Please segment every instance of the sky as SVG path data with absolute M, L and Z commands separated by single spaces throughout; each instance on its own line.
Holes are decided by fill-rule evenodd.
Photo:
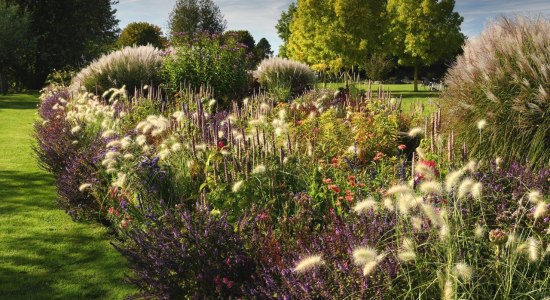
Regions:
M 275 53 L 282 42 L 277 35 L 275 25 L 280 16 L 281 12 L 287 9 L 292 0 L 213 0 L 219 6 L 227 21 L 227 30 L 248 30 L 258 42 L 264 36 L 270 43 Z M 508 15 L 519 14 L 535 16 L 539 15 L 550 16 L 550 0 L 456 0 L 455 10 L 459 12 L 464 18 L 461 30 L 469 37 L 477 37 L 488 21 L 503 14 Z M 169 14 L 172 10 L 176 0 L 119 0 L 119 4 L 115 5 L 120 28 L 124 28 L 128 23 L 140 21 L 148 22 L 160 26 L 166 34 Z

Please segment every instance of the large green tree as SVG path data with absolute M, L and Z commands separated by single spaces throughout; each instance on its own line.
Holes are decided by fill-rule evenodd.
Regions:
M 290 25 L 292 22 L 294 15 L 297 10 L 296 4 L 293 1 L 289 6 L 287 10 L 282 12 L 280 18 L 277 23 L 275 27 L 277 31 L 278 35 L 283 42 L 283 44 L 279 48 L 278 57 L 288 57 L 288 43 L 291 33 L 290 29 Z
M 266 58 L 273 56 L 273 52 L 271 49 L 271 45 L 267 39 L 265 38 L 261 38 L 258 42 L 255 47 L 255 48 L 254 52 L 258 62 Z
M 393 54 L 399 58 L 398 63 L 401 65 L 414 67 L 414 90 L 418 91 L 418 82 L 419 68 L 423 66 L 429 66 L 442 59 L 455 53 L 463 45 L 465 37 L 459 29 L 464 19 L 454 10 L 455 0 L 388 0 L 387 8 L 388 16 L 391 21 L 388 32 L 391 42 L 387 44 L 392 46 Z
M 169 22 L 170 34 L 173 36 L 178 33 L 184 32 L 189 33 L 202 32 L 206 31 L 212 33 L 223 33 L 226 27 L 226 22 L 222 13 L 218 6 L 211 0 L 177 0 L 177 1 L 170 15 Z
M 32 39 L 30 35 L 30 16 L 26 11 L 22 11 L 18 5 L 14 4 L 7 4 L 4 0 L 0 0 L 0 87 L 0 93 L 5 94 L 8 92 L 8 71 L 15 66 L 22 62 L 19 60 L 24 56 L 25 52 L 29 50 L 29 48 L 32 43 Z
M 156 25 L 145 22 L 134 22 L 127 25 L 122 32 L 117 41 L 117 46 L 121 47 L 132 46 L 137 45 L 138 46 L 151 44 L 153 46 L 162 49 L 166 42 L 164 38 L 160 27 Z
M 6 0 L 12 3 L 17 3 L 29 12 L 31 20 L 31 32 L 36 37 L 37 51 L 33 58 L 29 58 L 26 76 L 31 87 L 37 88 L 41 86 L 49 72 L 54 69 L 62 69 L 68 66 L 82 66 L 111 48 L 119 31 L 118 26 L 118 21 L 115 16 L 116 10 L 112 7 L 118 1 L 107 0 Z M 26 74 L 18 74 L 22 76 Z
M 310 64 L 313 68 L 321 71 L 325 70 L 338 71 L 343 68 L 347 69 L 363 64 L 366 58 L 380 48 L 382 43 L 381 39 L 385 24 L 385 0 L 299 0 L 290 27 L 290 33 L 288 48 L 289 57 Z

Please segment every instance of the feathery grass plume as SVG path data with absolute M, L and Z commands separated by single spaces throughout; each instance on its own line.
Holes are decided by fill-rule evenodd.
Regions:
M 503 160 L 501 157 L 497 157 L 495 160 L 495 163 L 497 167 L 498 168 L 502 166 Z
M 542 194 L 537 190 L 532 190 L 534 191 L 530 191 L 528 195 L 528 198 L 531 203 L 536 204 L 542 201 Z
M 114 141 L 110 141 L 106 146 L 108 148 L 122 148 L 122 143 L 118 140 L 112 140 Z
M 412 207 L 412 202 L 414 201 L 414 197 L 409 194 L 400 194 L 397 199 L 397 207 L 400 213 L 405 216 L 409 214 L 409 212 Z
M 142 146 L 147 143 L 147 139 L 145 135 L 138 135 L 136 138 L 136 143 L 140 146 Z
M 447 240 L 450 236 L 450 230 L 447 224 L 442 224 L 439 233 L 439 237 L 441 241 Z
M 370 197 L 369 198 L 358 203 L 353 207 L 353 210 L 358 214 L 366 213 L 371 209 L 376 209 L 377 203 L 375 200 Z
M 363 266 L 368 263 L 374 260 L 375 260 L 378 255 L 375 249 L 370 247 L 360 247 L 353 250 L 353 257 L 354 263 L 358 266 Z
M 464 171 L 462 170 L 458 170 L 448 174 L 446 177 L 445 185 L 445 189 L 450 192 L 459 182 L 461 178 L 464 174 Z
M 92 185 L 88 183 L 83 183 L 85 184 L 81 184 L 79 188 L 79 191 L 82 192 L 90 188 Z
M 405 185 L 395 185 L 391 187 L 390 188 L 387 192 L 388 195 L 401 195 L 408 194 L 412 193 L 412 189 L 409 186 Z
M 422 229 L 423 221 L 420 217 L 415 216 L 411 218 L 411 223 L 414 229 L 419 230 L 421 230 Z
M 445 281 L 443 292 L 443 299 L 446 300 L 453 300 L 455 299 L 454 285 L 454 281 L 449 274 L 448 276 L 447 274 Z
M 476 239 L 484 239 L 486 230 L 484 227 L 479 224 L 477 224 L 475 229 L 474 230 L 474 235 Z
M 123 158 L 127 160 L 131 160 L 134 159 L 134 155 L 130 153 L 128 153 L 124 155 Z
M 425 181 L 420 185 L 420 189 L 423 193 L 428 194 L 440 195 L 444 192 L 443 191 L 441 184 L 439 182 L 431 181 Z
M 311 68 L 305 64 L 295 61 L 283 58 L 274 57 L 272 58 L 264 59 L 259 65 L 253 75 L 258 81 L 262 87 L 266 88 L 268 92 L 280 98 L 287 97 L 292 95 L 301 93 L 315 82 L 315 75 Z M 278 99 L 282 101 L 287 99 Z
M 432 180 L 435 178 L 435 174 L 433 168 L 430 167 L 424 164 L 420 163 L 415 166 L 415 173 L 424 177 L 425 179 Z
M 108 151 L 105 155 L 105 159 L 115 159 L 120 156 L 121 156 L 121 153 L 117 151 Z
M 165 149 L 160 151 L 157 153 L 157 157 L 158 156 L 160 160 L 164 160 L 169 157 L 169 156 L 171 153 L 169 149 Z
M 539 260 L 539 243 L 537 239 L 533 237 L 530 237 L 526 240 L 527 246 L 528 257 L 531 262 L 535 262 Z
M 446 88 L 442 94 L 442 110 L 449 127 L 460 133 L 466 144 L 471 145 L 471 153 L 486 159 L 500 154 L 507 161 L 528 161 L 531 167 L 544 167 L 550 159 L 550 138 L 550 116 L 548 112 L 550 101 L 548 91 L 550 57 L 546 54 L 550 52 L 550 19 L 541 16 L 533 18 L 519 16 L 514 18 L 503 17 L 489 25 L 477 38 L 468 40 L 465 45 L 463 54 L 457 58 L 456 62 L 449 70 L 445 78 Z M 483 139 L 478 130 L 471 130 L 473 124 L 479 120 L 478 128 L 483 129 Z
M 536 206 L 535 208 L 534 215 L 533 215 L 535 219 L 536 220 L 546 216 L 548 210 L 547 208 L 547 204 L 544 202 L 539 202 Z
M 459 262 L 461 263 L 456 263 L 454 267 L 454 271 L 457 277 L 461 279 L 465 282 L 467 282 L 471 280 L 473 275 L 473 272 L 472 267 L 467 264 L 463 262 Z
M 122 188 L 125 186 L 126 182 L 127 175 L 123 173 L 119 172 L 117 175 L 117 178 L 112 184 L 113 187 L 118 187 Z
M 135 47 L 127 47 L 120 50 L 109 53 L 92 62 L 89 66 L 80 71 L 73 79 L 71 85 L 71 90 L 77 92 L 80 87 L 84 87 L 88 91 L 93 92 L 97 91 L 101 93 L 106 91 L 111 93 L 110 87 L 125 85 L 129 91 L 139 88 L 142 82 L 152 82 L 156 84 L 160 82 L 160 74 L 162 62 L 162 57 L 159 49 L 149 46 L 139 46 Z
M 445 223 L 444 222 L 443 218 L 436 212 L 434 207 L 432 204 L 424 203 L 420 206 L 423 212 L 428 218 L 434 226 L 441 226 Z
M 393 212 L 395 209 L 393 202 L 394 201 L 390 198 L 384 198 L 383 200 L 383 204 L 386 209 L 391 212 Z
M 414 127 L 416 128 L 412 128 L 408 133 L 408 136 L 412 138 L 414 138 L 418 136 L 425 134 L 424 133 L 423 129 L 420 128 L 420 127 Z
M 295 268 L 292 270 L 296 273 L 304 273 L 322 265 L 325 263 L 321 255 L 315 255 L 304 258 L 297 263 Z
M 182 146 L 180 143 L 174 143 L 171 147 L 171 151 L 176 152 L 180 150 L 181 150 Z
M 416 149 L 416 153 L 417 153 L 420 159 L 425 160 L 426 158 L 426 154 L 424 149 L 420 147 L 417 147 Z
M 458 189 L 458 193 L 457 195 L 459 199 L 462 199 L 466 197 L 469 192 L 471 192 L 472 187 L 474 184 L 475 183 L 473 179 L 469 178 L 465 178 L 461 183 Z
M 379 255 L 374 260 L 367 263 L 363 266 L 363 274 L 364 276 L 368 276 L 372 274 L 380 262 L 385 258 L 386 254 L 384 253 Z
M 261 174 L 266 172 L 266 167 L 263 165 L 258 165 L 252 170 L 252 174 Z
M 403 262 L 408 262 L 416 260 L 416 256 L 414 242 L 409 238 L 405 238 L 402 243 L 401 251 L 398 254 L 398 258 Z
M 244 183 L 244 181 L 242 180 L 235 182 L 232 187 L 232 192 L 236 193 L 240 191 Z
M 488 122 L 484 119 L 482 119 L 477 122 L 477 126 L 478 130 L 482 130 L 486 127 L 487 123 Z
M 172 114 L 172 117 L 176 119 L 177 122 L 182 122 L 185 117 L 185 113 L 181 111 L 177 111 Z
M 81 131 L 82 129 L 81 127 L 77 125 L 78 126 L 76 126 L 71 129 L 71 133 L 74 134 L 75 134 Z
M 470 193 L 474 199 L 481 199 L 482 195 L 482 192 L 483 188 L 481 183 L 479 182 L 477 182 L 472 185 Z

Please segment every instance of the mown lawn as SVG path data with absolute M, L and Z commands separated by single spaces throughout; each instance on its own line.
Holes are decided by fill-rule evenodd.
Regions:
M 126 270 L 125 261 L 109 243 L 109 237 L 105 229 L 95 225 L 74 223 L 64 211 L 58 210 L 53 178 L 38 167 L 32 152 L 32 122 L 36 117 L 37 95 L 9 95 L 0 97 L 0 299 L 120 299 L 134 291 L 131 286 L 122 282 Z
M 418 87 L 419 92 L 414 92 L 414 84 L 384 84 L 382 86 L 385 91 L 389 90 L 394 98 L 403 98 L 402 107 L 405 112 L 410 111 L 414 104 L 418 104 L 423 103 L 427 109 L 427 112 L 434 110 L 434 105 L 437 101 L 439 96 L 439 92 L 431 92 L 428 87 L 422 86 L 420 83 Z M 349 84 L 351 89 L 360 90 L 368 90 L 368 84 L 360 83 Z M 325 87 L 332 90 L 336 90 L 340 87 L 344 87 L 346 83 L 327 83 Z M 374 92 L 378 91 L 380 85 L 372 84 L 371 87 Z M 323 88 L 323 83 L 317 84 L 317 88 Z

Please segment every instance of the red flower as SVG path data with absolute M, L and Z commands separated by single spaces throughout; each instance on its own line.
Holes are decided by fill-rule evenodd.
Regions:
M 406 149 L 408 147 L 406 145 L 402 144 L 398 146 L 398 149 L 402 151 Z
M 122 228 L 127 228 L 128 226 L 128 222 L 126 220 L 122 220 L 120 225 L 121 225 Z
M 332 183 L 332 179 L 328 178 L 324 178 L 323 181 L 323 183 L 328 184 Z
M 221 141 L 218 141 L 218 147 L 219 149 L 223 149 L 226 145 L 226 144 L 223 140 L 219 140 Z
M 350 190 L 346 190 L 346 195 L 345 197 L 346 201 L 351 202 L 349 203 L 353 202 L 354 198 L 354 192 L 353 194 Z
M 383 153 L 378 151 L 373 159 L 373 161 L 377 161 L 383 158 L 384 156 L 384 154 Z
M 337 167 L 339 162 L 340 161 L 336 158 L 334 158 L 331 160 L 332 164 L 333 167 Z
M 335 193 L 340 193 L 341 190 L 340 189 L 337 185 L 330 185 L 329 184 L 328 189 L 334 192 Z

